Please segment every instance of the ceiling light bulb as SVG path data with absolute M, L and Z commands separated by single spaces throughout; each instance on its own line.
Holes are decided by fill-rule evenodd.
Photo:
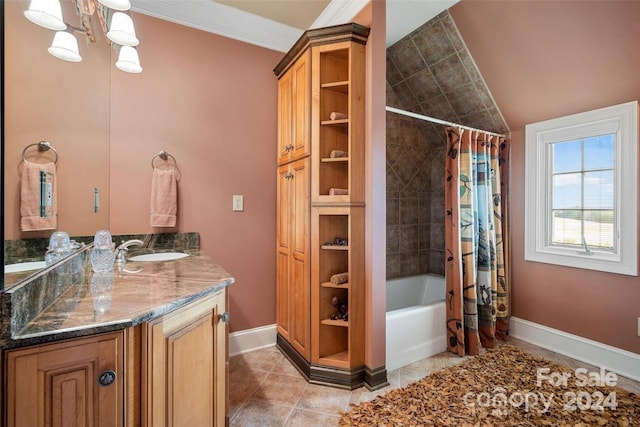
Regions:
M 136 36 L 132 18 L 128 14 L 121 12 L 115 12 L 112 16 L 109 31 L 106 33 L 108 38 L 115 43 L 125 46 L 136 46 L 140 43 Z
M 63 20 L 61 6 L 59 0 L 31 0 L 29 7 L 24 13 L 25 17 L 34 23 L 48 29 L 55 30 L 66 30 L 66 25 Z
M 129 0 L 98 0 L 100 3 L 107 7 L 111 9 L 123 11 L 129 10 L 131 8 L 131 4 Z
M 139 61 L 138 53 L 134 47 L 126 46 L 121 46 L 118 59 L 116 63 L 115 62 L 116 67 L 123 71 L 130 73 L 138 73 L 142 72 L 142 68 Z
M 82 57 L 79 54 L 79 52 L 77 40 L 73 34 L 65 31 L 56 32 L 52 43 L 48 50 L 51 55 L 63 60 L 73 62 L 78 62 L 82 61 Z

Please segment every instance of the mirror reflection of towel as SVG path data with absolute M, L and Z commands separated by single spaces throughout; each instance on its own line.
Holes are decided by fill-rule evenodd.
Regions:
M 151 206 L 150 225 L 153 227 L 175 227 L 176 223 L 177 207 L 177 188 L 176 169 L 167 170 L 154 168 L 153 172 L 151 188 Z
M 29 162 L 22 162 L 20 202 L 21 226 L 22 231 L 52 230 L 57 228 L 57 190 L 56 167 L 54 163 L 46 163 L 42 164 Z M 41 175 L 46 174 L 46 182 L 43 182 Z

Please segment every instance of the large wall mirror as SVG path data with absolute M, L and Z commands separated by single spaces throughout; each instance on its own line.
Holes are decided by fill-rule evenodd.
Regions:
M 55 32 L 36 25 L 26 19 L 23 13 L 29 6 L 29 0 L 13 0 L 4 3 L 4 64 L 4 132 L 3 136 L 4 152 L 4 223 L 5 259 L 7 259 L 7 241 L 48 238 L 54 231 L 67 231 L 71 237 L 93 235 L 96 230 L 108 228 L 109 208 L 109 160 L 111 52 L 98 23 L 93 23 L 97 41 L 89 44 L 84 35 L 76 32 L 82 61 L 75 63 L 60 60 L 47 52 Z M 20 226 L 21 176 L 24 148 L 40 141 L 47 141 L 57 150 L 58 158 L 56 171 L 58 200 L 58 218 L 56 230 L 22 231 Z M 67 24 L 78 27 L 80 23 L 72 0 L 62 0 L 63 17 Z M 36 145 L 26 151 L 27 160 L 39 163 L 51 161 L 54 157 L 51 151 L 39 151 Z M 96 189 L 98 193 L 99 205 L 96 210 Z

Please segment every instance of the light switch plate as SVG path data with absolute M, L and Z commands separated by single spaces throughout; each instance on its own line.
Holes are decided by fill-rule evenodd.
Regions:
M 640 338 L 640 317 L 636 320 L 638 320 L 638 335 Z
M 243 195 L 233 195 L 233 211 L 243 211 L 244 209 Z

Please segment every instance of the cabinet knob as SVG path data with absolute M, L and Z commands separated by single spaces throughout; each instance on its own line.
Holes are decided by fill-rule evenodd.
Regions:
M 218 319 L 224 323 L 227 323 L 229 320 L 229 313 L 225 311 L 225 312 L 219 315 L 218 314 Z
M 294 148 L 293 144 L 290 144 L 285 146 L 285 152 L 289 152 L 293 150 Z
M 292 173 L 288 173 L 285 175 L 285 179 L 289 180 L 294 178 L 294 175 Z
M 106 387 L 114 383 L 116 379 L 117 375 L 115 371 L 111 370 L 108 370 L 101 373 L 98 378 L 98 384 L 101 386 Z

